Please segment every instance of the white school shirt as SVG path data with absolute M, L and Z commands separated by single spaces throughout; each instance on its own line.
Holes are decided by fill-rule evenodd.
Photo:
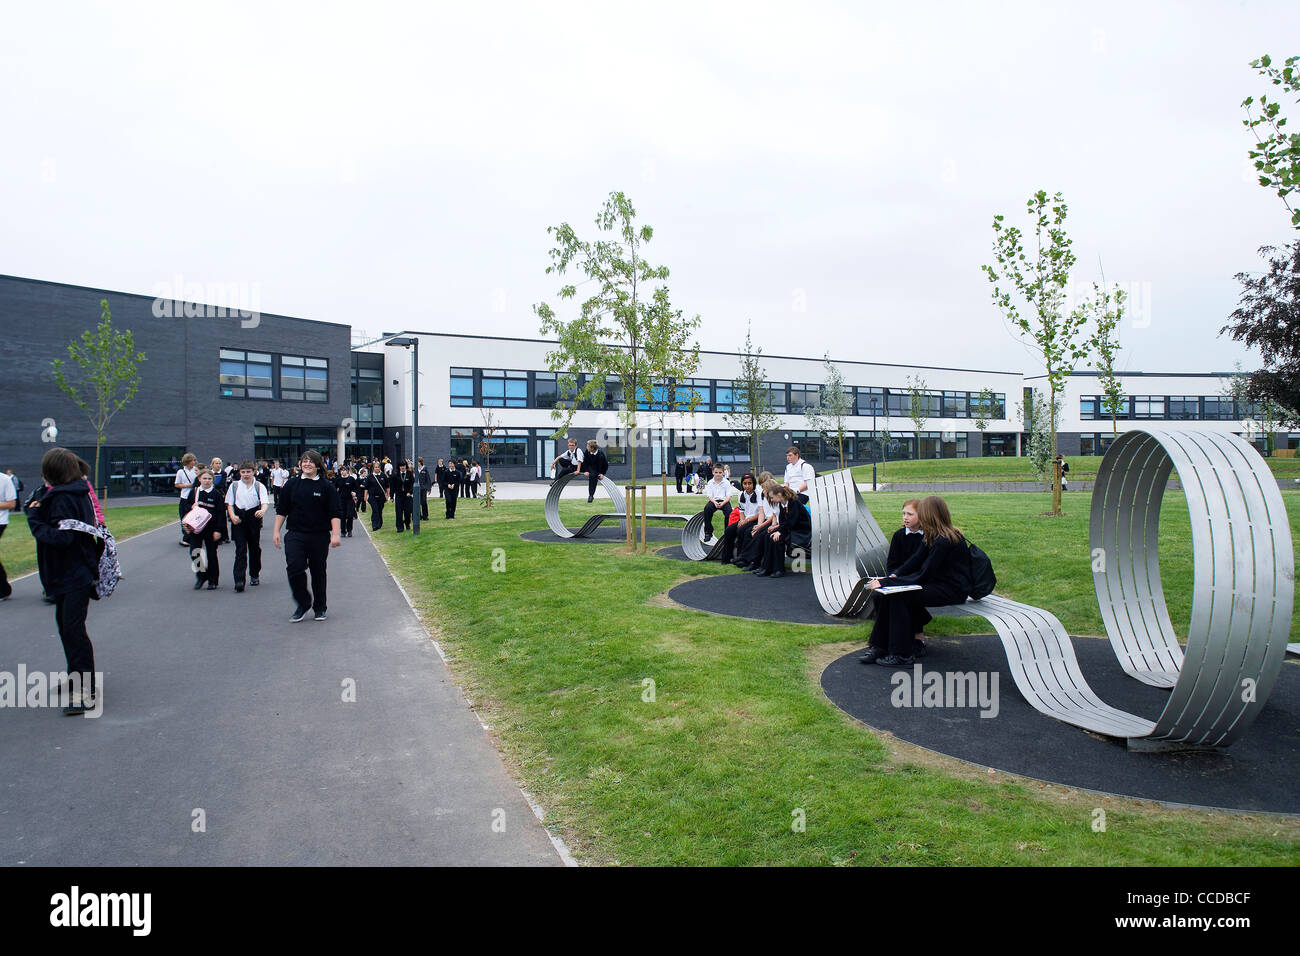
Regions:
M 195 490 L 193 486 L 197 484 L 197 469 L 188 469 L 182 468 L 177 471 L 175 481 L 178 482 L 188 483 L 193 487 L 180 489 L 180 500 L 189 500 L 193 491 Z
M 769 502 L 764 494 L 759 496 L 759 508 L 761 512 L 760 518 L 765 520 L 779 512 L 779 506 Z
M 812 465 L 800 457 L 796 462 L 787 464 L 784 479 L 785 486 L 794 487 L 802 493 L 807 494 L 812 480 L 815 478 L 815 470 Z M 804 487 L 798 487 L 801 483 Z
M 7 474 L 0 472 L 0 501 L 7 501 L 14 500 L 17 508 L 17 494 L 14 484 Z M 10 515 L 12 509 L 2 509 L 0 512 L 0 528 L 8 524 Z
M 725 480 L 710 480 L 705 487 L 705 495 L 709 500 L 718 499 L 723 499 L 729 501 L 736 493 L 735 487 Z
M 560 456 L 562 460 L 567 461 L 576 466 L 580 466 L 584 460 L 584 455 L 581 449 L 576 448 L 571 451 L 567 450 Z
M 756 495 L 756 500 L 752 502 L 747 501 L 742 491 L 738 506 L 745 518 L 750 518 L 757 514 L 762 506 L 763 496 L 760 494 Z
M 246 486 L 241 479 L 230 485 L 225 498 L 225 503 L 239 509 L 248 509 L 257 510 L 268 506 L 268 493 L 259 481 L 254 480 L 252 487 Z
M 273 486 L 278 488 L 282 487 L 289 476 L 289 472 L 282 468 L 273 468 L 271 471 L 271 477 Z

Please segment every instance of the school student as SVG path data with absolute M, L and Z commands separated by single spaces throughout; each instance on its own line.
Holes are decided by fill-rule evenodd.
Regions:
M 748 541 L 741 555 L 733 562 L 752 572 L 756 572 L 763 569 L 767 540 L 771 532 L 779 525 L 779 513 L 778 492 L 781 487 L 769 474 L 765 481 L 760 474 L 758 489 L 760 490 L 758 516 L 752 527 Z M 743 565 L 739 559 L 744 559 Z
M 0 472 L 0 539 L 8 527 L 11 511 L 17 507 L 18 499 L 18 492 L 8 473 Z M 0 563 L 0 600 L 7 600 L 12 594 L 12 588 L 8 581 L 3 563 Z
M 334 480 L 335 486 L 339 493 L 341 506 L 341 537 L 352 537 L 353 524 L 357 513 L 356 501 L 360 483 L 357 478 L 352 475 L 349 467 L 345 465 L 340 468 L 340 473 Z
M 399 533 L 411 527 L 412 500 L 414 477 L 408 468 L 406 460 L 399 461 L 397 470 L 390 476 L 390 495 L 393 502 L 396 521 L 396 531 Z
M 192 506 L 191 496 L 197 484 L 198 470 L 196 466 L 196 456 L 190 453 L 185 453 L 181 461 L 181 468 L 176 472 L 174 487 L 180 490 L 178 519 L 183 519 Z M 181 547 L 188 545 L 185 539 L 186 529 L 182 526 L 181 531 L 182 537 L 180 543 Z
M 683 459 L 677 458 L 674 474 L 676 485 L 677 494 L 683 493 L 683 480 L 686 476 L 686 468 Z
M 740 495 L 737 506 L 739 517 L 736 521 L 729 520 L 723 534 L 723 546 L 718 559 L 725 563 L 738 563 L 737 558 L 748 544 L 749 535 L 758 519 L 759 509 L 759 500 L 754 475 L 746 473 L 742 478 Z
M 387 499 L 386 482 L 382 475 L 382 469 L 377 464 L 375 472 L 367 473 L 366 469 L 362 469 L 361 482 L 363 496 L 363 504 L 368 504 L 370 508 L 372 531 L 379 531 L 383 525 L 383 510 Z
M 606 454 L 600 449 L 597 441 L 590 439 L 587 443 L 587 451 L 582 461 L 582 471 L 589 476 L 588 485 L 589 489 L 588 502 L 593 502 L 595 492 L 599 479 L 605 477 L 608 470 L 608 460 Z
M 78 457 L 68 449 L 52 447 L 42 458 L 41 471 L 45 483 L 33 493 L 25 508 L 28 527 L 36 541 L 38 569 L 43 589 L 56 606 L 56 624 L 65 654 L 67 674 L 85 675 L 72 684 L 68 703 L 63 710 L 64 715 L 83 714 L 95 706 L 96 686 L 94 650 L 86 629 L 89 602 L 95 597 L 95 583 L 98 578 L 99 540 L 85 532 L 59 529 L 60 521 L 73 519 L 89 525 L 96 523 Z
M 264 516 L 270 504 L 269 495 L 264 485 L 256 480 L 252 462 L 244 461 L 239 466 L 239 479 L 230 486 L 225 497 L 227 513 L 236 547 L 234 570 L 235 592 L 243 592 L 245 585 L 245 572 L 247 571 L 249 585 L 258 586 L 262 562 L 260 538 Z
M 200 532 L 189 532 L 186 539 L 191 551 L 196 577 L 194 589 L 199 591 L 206 582 L 208 590 L 216 590 L 219 586 L 219 569 L 218 546 L 227 534 L 225 497 L 215 484 L 212 470 L 205 468 L 198 471 L 199 487 L 195 494 L 194 506 L 209 512 L 209 520 Z
M 420 511 L 422 521 L 428 521 L 428 499 L 431 489 L 431 477 L 422 457 L 417 458 L 417 475 L 420 486 Z
M 446 478 L 446 471 L 444 459 L 440 458 L 434 471 L 434 476 L 437 486 L 439 498 L 444 497 Z
M 556 469 L 556 475 L 557 479 L 567 474 L 581 470 L 584 457 L 583 452 L 577 448 L 577 440 L 573 438 L 567 438 L 567 450 L 556 457 L 551 463 L 551 467 Z
M 278 501 L 280 492 L 290 476 L 288 471 L 282 465 L 281 461 L 275 460 L 271 470 L 271 483 L 270 490 L 275 504 L 278 509 Z
M 707 500 L 703 510 L 705 515 L 704 542 L 713 538 L 712 522 L 714 513 L 721 510 L 725 521 L 729 518 L 732 509 L 731 498 L 735 493 L 735 487 L 724 479 L 724 467 L 719 464 L 712 467 L 712 480 L 706 484 L 704 491 Z
M 962 533 L 953 526 L 946 502 L 941 497 L 932 495 L 920 500 L 917 509 L 917 519 L 924 537 L 924 548 L 916 551 L 892 576 L 871 581 L 867 588 L 877 592 L 873 597 L 877 610 L 868 649 L 860 661 L 888 666 L 912 666 L 918 651 L 916 636 L 919 624 L 929 619 L 925 607 L 964 603 L 971 587 L 968 547 Z M 919 589 L 889 594 L 878 594 L 879 587 L 919 585 Z
M 798 497 L 797 493 L 787 485 L 776 489 L 776 496 L 779 502 L 778 524 L 765 540 L 763 566 L 754 573 L 758 576 L 783 577 L 785 558 L 795 547 L 806 548 L 811 545 L 811 516 Z
M 458 465 L 454 459 L 450 459 L 448 463 L 445 500 L 445 520 L 454 519 L 461 480 Z
M 792 488 L 796 493 L 801 503 L 807 504 L 811 483 L 815 477 L 815 470 L 812 465 L 801 457 L 801 451 L 797 445 L 790 445 L 787 450 L 787 465 L 784 478 L 785 485 Z
M 288 481 L 285 486 L 275 520 L 273 542 L 278 550 L 282 545 L 282 529 L 288 579 L 296 606 L 289 622 L 298 623 L 313 609 L 316 621 L 325 621 L 327 608 L 327 570 L 328 550 L 340 546 L 341 505 L 336 487 L 323 477 L 323 458 L 315 450 L 305 452 L 300 461 L 301 475 Z M 311 589 L 307 587 L 308 569 L 311 577 Z
M 478 494 L 478 486 L 481 479 L 482 471 L 476 460 L 470 464 L 469 479 L 469 488 L 471 497 L 477 498 Z

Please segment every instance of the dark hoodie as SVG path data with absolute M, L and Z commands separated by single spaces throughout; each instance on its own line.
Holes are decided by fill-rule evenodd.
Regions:
M 30 502 L 25 509 L 29 529 L 36 540 L 39 575 L 45 592 L 52 597 L 91 587 L 98 578 L 98 561 L 101 545 L 98 539 L 84 532 L 59 530 L 58 524 L 62 519 L 73 518 L 92 526 L 96 523 L 85 480 L 49 488 L 43 486 L 33 495 L 32 502 L 40 501 L 35 508 Z

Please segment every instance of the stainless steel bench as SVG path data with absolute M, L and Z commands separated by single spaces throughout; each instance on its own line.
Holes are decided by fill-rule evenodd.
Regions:
M 572 472 L 554 480 L 545 499 L 544 512 L 548 526 L 553 533 L 562 538 L 588 537 L 607 520 L 618 520 L 620 532 L 626 534 L 626 503 L 623 491 L 616 483 L 607 477 L 598 478 L 598 483 L 609 497 L 613 505 L 612 511 L 591 515 L 578 530 L 570 530 L 564 525 L 559 514 L 559 503 L 564 489 L 574 478 L 579 478 L 584 482 L 588 481 L 587 476 L 576 472 Z M 643 516 L 648 520 L 666 520 L 687 522 L 690 516 L 684 514 L 654 513 Z

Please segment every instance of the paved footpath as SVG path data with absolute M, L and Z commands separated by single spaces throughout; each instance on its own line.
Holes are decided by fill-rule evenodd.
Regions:
M 193 576 L 173 525 L 126 541 L 120 548 L 126 578 L 112 597 L 91 604 L 89 627 L 104 688 L 104 713 L 98 718 L 64 717 L 60 710 L 2 707 L 0 716 L 0 865 L 562 865 L 561 857 L 534 815 L 358 521 L 355 535 L 329 554 L 329 621 L 289 624 L 291 606 L 283 553 L 272 548 L 269 523 L 263 534 L 266 564 L 260 586 L 236 595 L 232 586 L 233 545 L 220 548 L 223 578 L 218 592 L 192 590 Z M 51 606 L 43 604 L 34 574 L 15 583 L 14 599 L 0 604 L 0 672 L 61 671 L 65 665 Z M 355 702 L 345 702 L 345 681 L 355 682 Z

